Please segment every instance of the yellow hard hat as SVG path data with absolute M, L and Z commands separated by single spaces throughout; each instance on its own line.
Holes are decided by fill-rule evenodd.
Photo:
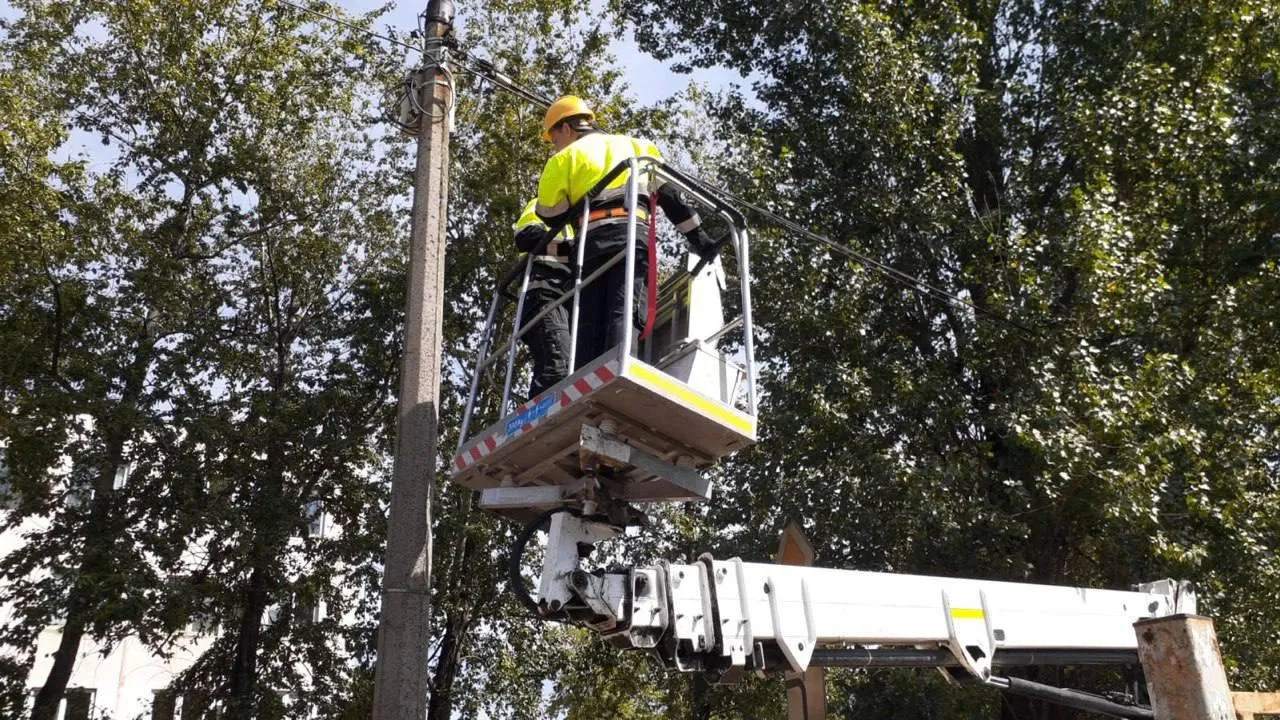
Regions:
M 558 123 L 567 118 L 578 116 L 584 116 L 589 120 L 594 120 L 594 114 L 588 105 L 579 96 L 567 95 L 561 97 L 550 105 L 544 118 L 544 129 L 542 135 L 543 141 L 551 141 L 550 130 Z

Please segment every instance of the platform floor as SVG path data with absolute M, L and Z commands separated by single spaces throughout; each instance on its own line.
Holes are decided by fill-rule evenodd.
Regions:
M 582 475 L 578 454 L 581 426 L 611 420 L 617 425 L 614 434 L 635 447 L 672 463 L 686 464 L 699 469 L 709 467 L 723 457 L 755 442 L 756 422 L 752 416 L 701 393 L 652 366 L 633 358 L 622 364 L 615 349 L 520 407 L 516 412 L 474 435 L 453 459 L 451 480 L 477 490 L 502 485 L 566 485 L 575 483 Z M 671 491 L 661 478 L 635 470 L 625 479 L 634 483 L 652 483 L 655 497 Z

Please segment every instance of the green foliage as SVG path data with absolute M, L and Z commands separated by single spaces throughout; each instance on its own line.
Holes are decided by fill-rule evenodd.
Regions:
M 357 599 L 337 582 L 367 576 L 381 551 L 382 466 L 376 452 L 395 368 L 383 346 L 399 324 L 370 291 L 405 235 L 400 211 L 387 198 L 407 196 L 402 152 L 386 153 L 366 119 L 386 58 L 351 52 L 364 37 L 310 24 L 310 17 L 284 6 L 213 0 L 209 2 L 15 3 L 22 15 L 6 28 L 6 111 L 29 116 L 6 126 L 5 195 L 26 200 L 5 204 L 7 216 L 3 293 L 3 426 L 17 502 L 4 527 L 24 529 L 26 544 L 3 559 L 6 602 L 24 599 L 4 639 L 23 649 L 54 616 L 67 618 L 54 669 L 71 666 L 83 633 L 105 644 L 132 633 L 162 652 L 182 640 L 191 622 L 220 628 L 221 637 L 179 685 L 248 717 L 280 714 L 274 688 L 290 689 L 298 712 L 331 704 L 349 673 L 342 620 Z M 61 164 L 51 159 L 69 130 L 102 138 L 104 156 Z M 349 533 L 333 538 L 303 538 L 315 501 Z M 301 608 L 326 603 L 327 618 L 311 623 Z M 63 682 L 50 676 L 48 696 L 56 703 Z
M 866 717 L 881 720 L 975 720 L 999 717 L 998 695 L 993 691 L 982 692 L 948 683 L 937 671 L 888 670 L 884 671 L 836 671 L 827 673 L 828 711 L 834 717 Z
M 876 273 L 797 238 L 757 231 L 756 299 L 766 403 L 761 443 L 730 465 L 711 522 L 736 529 L 724 549 L 760 557 L 786 514 L 805 518 L 822 565 L 1115 586 L 1168 575 L 1196 581 L 1206 610 L 1216 617 L 1235 683 L 1242 688 L 1280 685 L 1275 591 L 1277 472 L 1276 296 L 1280 230 L 1276 189 L 1275 85 L 1280 17 L 1271 4 L 998 2 L 773 4 L 692 2 L 669 8 L 643 0 L 616 3 L 655 55 L 752 73 L 755 102 L 728 95 L 714 105 L 723 127 L 737 133 L 724 174 L 733 187 L 977 305 L 978 310 L 930 302 Z M 993 318 L 1008 316 L 1031 333 Z
M 708 686 L 700 677 L 672 673 L 638 652 L 620 653 L 617 648 L 581 630 L 572 629 L 547 637 L 548 647 L 562 660 L 558 669 L 549 711 L 554 716 L 574 720 L 609 717 L 630 720 L 652 720 L 675 717 L 713 720 L 777 718 L 785 713 L 781 684 L 778 680 L 762 681 L 752 677 L 737 685 Z
M 726 464 L 713 506 L 664 510 L 654 531 L 616 555 L 626 561 L 771 554 L 784 516 L 803 518 L 822 565 L 1115 586 L 1172 575 L 1197 581 L 1239 689 L 1280 687 L 1280 513 L 1280 336 L 1280 12 L 1267 1 L 1164 3 L 1007 0 L 813 4 L 616 0 L 613 8 L 654 55 L 688 65 L 724 65 L 752 78 L 754 97 L 693 95 L 706 109 L 633 109 L 607 46 L 617 24 L 565 0 L 463 6 L 463 43 L 549 95 L 573 91 L 591 98 L 606 126 L 656 138 L 733 187 L 977 306 L 939 305 L 863 266 L 768 228 L 756 228 L 755 295 L 764 400 L 761 444 Z M 399 63 L 367 39 L 272 2 L 147 0 L 127 3 L 19 0 L 0 45 L 0 437 L 14 490 L 2 527 L 25 532 L 26 546 L 0 560 L 4 601 L 24 600 L 1 639 L 20 651 L 54 618 L 66 618 L 64 659 L 86 634 L 106 643 L 130 633 L 165 651 L 192 621 L 218 624 L 219 641 L 179 683 L 249 715 L 298 714 L 309 704 L 334 717 L 365 716 L 371 697 L 372 640 L 403 296 L 409 160 L 403 144 L 386 142 L 376 103 L 398 81 Z M 709 689 L 593 641 L 526 620 L 503 586 L 511 527 L 475 510 L 470 493 L 442 484 L 437 512 L 431 717 L 780 717 L 783 693 L 775 681 Z M 550 150 L 537 139 L 540 111 L 460 74 L 451 176 L 442 465 L 455 444 L 463 394 L 489 292 L 515 259 L 509 229 Z M 960 718 L 1022 713 L 980 692 L 944 686 L 934 674 L 833 673 L 832 710 L 852 716 Z M 343 531 L 338 538 L 304 538 L 315 500 Z M 101 155 L 68 158 L 69 137 L 102 139 Z M 1 668 L 15 690 L 29 667 L 29 651 Z M 325 602 L 329 617 L 309 623 L 302 608 Z M 302 702 L 281 708 L 272 689 L 287 688 Z M 491 393 L 476 423 L 496 419 Z
M 566 660 L 549 651 L 543 625 L 532 620 L 506 589 L 507 553 L 515 532 L 510 523 L 474 510 L 471 492 L 443 481 L 436 511 L 433 625 L 437 646 L 433 648 L 431 718 L 474 717 L 482 711 L 493 718 L 544 718 L 543 681 L 555 678 Z M 445 321 L 445 368 L 472 368 L 479 335 L 497 281 L 519 260 L 510 229 L 525 203 L 536 193 L 537 178 L 552 148 L 540 140 L 541 111 L 516 98 L 479 83 L 472 75 L 459 76 L 456 132 L 452 135 Z M 492 59 L 519 83 L 552 96 L 573 91 L 587 97 L 608 129 L 653 135 L 664 127 L 666 113 L 642 114 L 629 108 L 604 35 L 583 5 L 560 2 L 492 3 L 476 8 L 461 7 L 462 42 L 470 52 Z M 446 372 L 441 397 L 441 467 L 447 467 L 455 448 L 470 377 L 461 372 Z M 472 431 L 494 421 L 501 388 L 499 375 L 496 393 L 491 384 L 482 395 Z M 509 332 L 513 307 L 507 306 L 499 320 Z M 537 43 L 531 43 L 528 28 L 540 28 Z M 588 667 L 585 656 L 575 667 Z

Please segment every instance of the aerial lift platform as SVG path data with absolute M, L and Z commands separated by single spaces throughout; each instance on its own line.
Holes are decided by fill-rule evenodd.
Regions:
M 623 331 L 623 342 L 538 396 L 521 400 L 512 395 L 517 340 L 537 318 L 521 327 L 514 321 L 504 347 L 490 352 L 504 298 L 515 299 L 515 318 L 521 318 L 530 265 L 509 273 L 493 300 L 479 348 L 458 449 L 451 466 L 452 480 L 479 491 L 481 507 L 525 524 L 511 555 L 510 587 L 536 616 L 587 626 L 620 647 L 643 650 L 671 669 L 697 673 L 714 682 L 731 681 L 747 673 L 803 672 L 811 666 L 940 668 L 948 676 L 1115 717 L 1153 718 L 1152 711 L 1133 702 L 1035 683 L 1002 673 L 1009 666 L 1110 664 L 1133 667 L 1139 665 L 1134 622 L 1195 612 L 1195 595 L 1187 584 L 1165 579 L 1120 591 L 754 563 L 705 555 L 688 564 L 666 562 L 627 568 L 584 568 L 594 545 L 644 522 L 644 504 L 709 500 L 713 492 L 706 472 L 721 459 L 756 442 L 757 425 L 748 238 L 743 216 L 713 193 L 660 161 L 639 157 L 620 164 L 583 200 L 578 246 L 579 268 L 591 199 L 620 173 L 627 172 L 628 243 L 612 262 L 626 262 L 626 297 L 632 298 L 641 187 L 668 181 L 729 227 L 716 249 L 732 249 L 739 300 L 735 319 L 725 323 L 721 294 L 726 277 L 718 261 L 689 259 L 646 307 L 646 330 L 638 340 Z M 525 546 L 549 520 L 549 535 L 535 601 L 521 577 Z M 581 288 L 596 278 L 579 276 L 561 302 L 572 304 L 571 325 L 575 341 Z M 487 428 L 468 434 L 482 407 L 493 417 Z M 650 267 L 655 267 L 656 241 L 649 234 Z
M 743 217 L 726 204 L 704 195 L 672 168 L 646 157 L 616 167 L 600 184 L 601 189 L 620 173 L 627 171 L 630 208 L 639 204 L 639 185 L 671 182 L 722 220 L 728 229 L 721 245 L 732 244 L 738 264 L 741 316 L 726 324 L 720 298 L 726 276 L 718 259 L 686 257 L 683 268 L 656 288 L 657 240 L 651 232 L 648 242 L 654 299 L 645 310 L 649 328 L 637 338 L 624 330 L 622 343 L 535 397 L 518 402 L 512 397 L 517 341 L 549 308 L 519 327 L 514 321 L 505 345 L 490 353 L 505 292 L 519 281 L 521 286 L 513 317 L 520 318 L 531 266 L 528 262 L 507 276 L 492 300 L 477 359 L 458 449 L 451 464 L 451 480 L 480 491 L 480 507 L 519 520 L 548 507 L 582 507 L 601 498 L 632 504 L 708 500 L 712 492 L 702 473 L 722 458 L 756 442 L 755 371 L 751 336 L 748 243 Z M 591 277 L 576 277 L 574 289 L 559 300 L 571 305 L 571 367 L 574 363 L 581 288 L 618 262 L 625 262 L 629 299 L 636 271 L 637 224 L 633 213 L 629 220 L 628 247 Z M 468 433 L 483 401 L 482 385 L 504 367 L 499 418 L 474 435 Z M 590 194 L 582 207 L 583 226 L 578 238 L 586 237 L 585 219 L 590 212 Z M 580 269 L 585 242 L 576 243 Z M 724 347 L 738 331 L 732 351 Z

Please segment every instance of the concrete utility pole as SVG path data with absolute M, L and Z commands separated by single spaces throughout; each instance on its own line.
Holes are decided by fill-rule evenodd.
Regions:
M 1156 720 L 1236 720 L 1232 698 L 1211 619 L 1201 616 L 1180 614 L 1161 618 L 1140 621 L 1134 625 L 1138 641 L 1139 658 L 1145 674 Z
M 396 445 L 383 584 L 375 679 L 374 716 L 377 720 L 417 720 L 426 716 L 429 681 L 428 666 L 431 574 L 432 570 L 431 499 L 435 478 L 438 435 L 438 409 L 441 363 L 446 211 L 449 161 L 449 112 L 454 101 L 450 75 L 443 69 L 446 50 L 442 41 L 451 33 L 455 7 L 450 0 L 430 0 L 426 12 L 425 64 L 410 87 L 417 113 L 417 160 L 414 185 L 406 309 L 405 345 L 401 368 Z

